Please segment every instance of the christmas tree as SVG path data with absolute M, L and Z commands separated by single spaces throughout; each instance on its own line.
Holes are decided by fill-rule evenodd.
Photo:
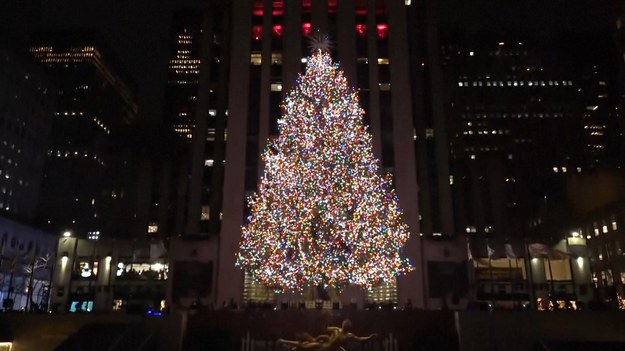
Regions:
M 293 291 L 309 286 L 329 286 L 341 288 L 349 283 L 370 288 L 382 282 L 390 282 L 398 275 L 411 270 L 410 262 L 400 256 L 400 249 L 410 236 L 391 184 L 391 176 L 380 176 L 377 161 L 373 156 L 371 137 L 362 121 L 363 111 L 359 105 L 357 92 L 348 85 L 343 73 L 332 60 L 329 53 L 322 47 L 317 49 L 307 61 L 305 74 L 299 76 L 295 86 L 284 100 L 282 107 L 283 118 L 279 122 L 279 136 L 268 143 L 263 155 L 265 169 L 257 191 L 249 200 L 251 214 L 244 229 L 236 264 L 265 285 L 280 291 L 288 290 Z

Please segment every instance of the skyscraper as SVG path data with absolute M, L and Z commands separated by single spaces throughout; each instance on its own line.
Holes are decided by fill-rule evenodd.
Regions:
M 494 35 L 471 33 L 472 40 L 450 34 L 443 51 L 451 90 L 450 130 L 451 172 L 449 180 L 452 184 L 456 226 L 467 234 L 474 256 L 485 258 L 489 263 L 477 263 L 477 270 L 486 273 L 480 278 L 488 281 L 489 300 L 495 292 L 492 287 L 497 282 L 501 288 L 498 299 L 533 301 L 532 292 L 545 299 L 547 294 L 554 294 L 554 280 L 567 280 L 567 284 L 583 285 L 588 283 L 566 268 L 560 276 L 550 272 L 556 261 L 532 268 L 521 264 L 529 273 L 523 273 L 524 278 L 511 274 L 510 261 L 503 262 L 502 275 L 492 276 L 493 259 L 535 256 L 525 246 L 529 243 L 553 246 L 569 236 L 574 226 L 575 210 L 580 204 L 571 203 L 571 179 L 603 169 L 618 169 L 622 163 L 622 137 L 615 85 L 609 74 L 612 61 L 608 53 L 603 58 L 590 55 L 592 44 L 580 45 L 594 40 L 597 47 L 610 48 L 596 33 L 586 36 L 576 33 L 574 43 L 565 32 L 548 39 L 518 34 Z M 548 273 L 536 278 L 535 283 L 550 281 L 549 289 L 525 287 L 533 268 L 535 272 L 544 268 Z M 575 295 L 575 288 L 566 287 L 569 299 L 589 300 L 590 295 L 586 293 Z M 485 285 L 479 284 L 478 295 L 484 293 Z
M 2 91 L 0 103 L 0 132 L 2 141 L 0 145 L 0 213 L 31 220 L 35 217 L 47 148 L 47 142 L 56 102 L 55 85 L 51 83 L 50 79 L 36 63 L 17 47 L 2 47 L 0 53 L 0 90 Z M 10 39 L 2 38 L 8 43 Z
M 199 77 L 202 28 L 202 19 L 201 12 L 190 10 L 179 10 L 174 14 L 171 26 L 170 59 L 168 65 L 168 77 L 164 109 L 164 118 L 167 124 L 171 126 L 175 132 L 185 138 L 191 139 L 194 125 L 195 104 L 197 100 Z
M 115 152 L 116 138 L 121 127 L 132 122 L 137 114 L 137 104 L 132 85 L 107 47 L 96 33 L 72 32 L 46 32 L 34 36 L 30 52 L 41 63 L 56 82 L 58 102 L 52 125 L 51 136 L 45 168 L 39 212 L 39 217 L 48 230 L 59 233 L 68 230 L 81 237 L 97 239 L 102 235 L 112 236 L 120 235 L 110 214 L 118 202 L 123 199 L 124 194 L 117 190 L 114 176 L 119 164 Z

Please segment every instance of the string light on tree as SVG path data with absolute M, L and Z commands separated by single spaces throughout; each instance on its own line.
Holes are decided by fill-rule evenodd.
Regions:
M 390 175 L 381 176 L 372 151 L 371 137 L 362 121 L 363 111 L 359 105 L 357 92 L 348 85 L 343 73 L 330 57 L 327 36 L 312 42 L 314 52 L 307 62 L 305 74 L 299 76 L 295 86 L 282 103 L 283 118 L 279 122 L 279 136 L 269 142 L 263 154 L 265 169 L 257 191 L 249 200 L 251 214 L 243 228 L 243 233 L 237 258 L 237 265 L 265 285 L 280 291 L 296 291 L 308 286 L 331 286 L 339 288 L 352 284 L 370 288 L 382 282 L 388 282 L 412 269 L 408 260 L 401 257 L 401 248 L 409 237 L 408 227 L 403 221 L 397 198 L 392 188 Z

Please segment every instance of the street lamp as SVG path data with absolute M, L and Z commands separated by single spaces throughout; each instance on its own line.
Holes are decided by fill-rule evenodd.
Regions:
M 70 231 L 66 231 L 63 233 L 63 237 L 69 237 L 71 236 L 71 232 Z

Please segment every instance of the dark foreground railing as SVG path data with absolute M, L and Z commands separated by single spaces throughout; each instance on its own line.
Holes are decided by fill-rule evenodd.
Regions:
M 304 332 L 314 336 L 325 333 L 328 326 L 340 326 L 343 319 L 349 319 L 352 323 L 352 333 L 361 336 L 377 333 L 377 337 L 367 342 L 351 342 L 347 345 L 349 351 L 365 350 L 369 351 L 430 350 L 455 351 L 459 350 L 453 312 L 424 312 L 416 310 L 401 311 L 391 310 L 368 311 L 358 310 L 351 311 L 343 310 L 281 310 L 273 311 L 262 310 L 258 311 L 212 311 L 188 317 L 187 333 L 184 338 L 183 347 L 184 351 L 208 350 L 264 351 L 290 350 L 276 341 L 280 338 L 295 340 Z

